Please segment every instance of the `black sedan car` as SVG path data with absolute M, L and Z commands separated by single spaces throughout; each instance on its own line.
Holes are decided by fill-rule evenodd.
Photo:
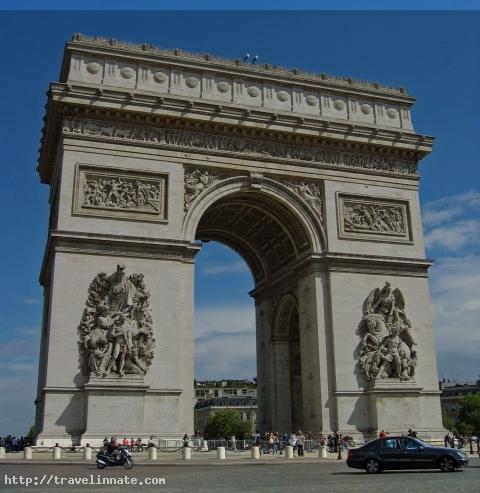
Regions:
M 468 459 L 465 453 L 453 448 L 434 447 L 416 438 L 401 436 L 391 436 L 384 438 L 376 439 L 358 448 L 348 450 L 347 464 L 350 468 L 365 469 L 367 473 L 379 473 L 383 470 L 402 469 L 421 469 L 438 468 L 444 472 L 451 472 L 468 464 Z

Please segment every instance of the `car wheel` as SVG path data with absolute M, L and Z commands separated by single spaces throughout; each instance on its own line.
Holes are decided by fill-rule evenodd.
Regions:
M 365 469 L 367 473 L 371 474 L 380 473 L 381 469 L 379 461 L 373 458 L 366 460 L 365 467 Z
M 456 464 L 454 460 L 450 457 L 443 457 L 440 461 L 439 465 L 442 472 L 452 472 L 456 469 Z

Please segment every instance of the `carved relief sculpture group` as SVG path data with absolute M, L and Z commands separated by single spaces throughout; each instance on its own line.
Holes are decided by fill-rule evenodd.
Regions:
M 159 182 L 142 180 L 136 177 L 132 178 L 124 177 L 102 176 L 87 174 L 85 179 L 82 207 L 124 209 L 147 212 L 149 211 L 156 212 L 160 211 L 161 191 Z
M 105 377 L 115 373 L 121 377 L 125 374 L 146 374 L 153 358 L 155 343 L 149 304 L 150 293 L 146 290 L 142 274 L 132 274 L 127 277 L 124 265 L 118 265 L 116 271 L 110 275 L 99 273 L 90 284 L 89 293 L 81 323 L 78 328 L 80 363 L 83 374 Z
M 399 379 L 403 381 L 408 381 L 414 378 L 417 361 L 417 354 L 414 348 L 415 343 L 411 333 L 411 323 L 405 312 L 405 303 L 401 291 L 397 288 L 392 290 L 391 284 L 387 282 L 381 290 L 377 288 L 371 291 L 364 303 L 364 316 L 358 327 L 357 333 L 361 338 L 357 351 L 359 369 L 366 382 L 366 387 L 373 387 L 378 379 Z
M 403 215 L 399 207 L 375 204 L 345 201 L 344 206 L 344 219 L 345 231 L 352 232 L 374 232 L 406 235 L 406 227 Z

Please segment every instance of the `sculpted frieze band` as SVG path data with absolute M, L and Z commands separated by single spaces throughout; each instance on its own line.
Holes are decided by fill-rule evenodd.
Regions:
M 390 157 L 353 153 L 265 141 L 255 139 L 241 138 L 224 135 L 190 132 L 164 128 L 129 125 L 66 117 L 63 126 L 63 133 L 69 135 L 80 135 L 92 138 L 100 138 L 124 141 L 131 141 L 166 147 L 190 149 L 212 153 L 240 154 L 242 158 L 249 157 L 259 159 L 274 159 L 296 161 L 317 166 L 328 166 L 364 169 L 411 175 L 417 175 L 417 162 Z

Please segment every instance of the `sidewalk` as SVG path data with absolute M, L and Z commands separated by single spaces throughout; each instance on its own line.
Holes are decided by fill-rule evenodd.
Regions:
M 295 457 L 289 460 L 284 455 L 262 454 L 259 459 L 252 459 L 250 450 L 244 451 L 226 451 L 226 456 L 224 460 L 217 459 L 217 454 L 215 450 L 205 452 L 192 450 L 192 458 L 188 460 L 183 460 L 181 450 L 166 451 L 161 449 L 157 449 L 157 460 L 148 459 L 148 452 L 137 452 L 132 454 L 134 464 L 144 466 L 177 466 L 200 465 L 208 466 L 229 465 L 269 465 L 291 463 L 324 463 L 337 459 L 337 454 L 329 454 L 327 459 L 318 458 L 318 451 L 306 452 L 304 457 Z M 92 450 L 92 461 L 83 460 L 83 452 L 72 452 L 62 450 L 61 460 L 53 460 L 51 452 L 34 452 L 32 459 L 27 460 L 23 458 L 23 452 L 7 453 L 5 460 L 0 460 L 0 464 L 45 464 L 68 465 L 77 464 L 94 465 L 96 452 Z M 346 459 L 346 454 L 342 454 L 342 460 Z

